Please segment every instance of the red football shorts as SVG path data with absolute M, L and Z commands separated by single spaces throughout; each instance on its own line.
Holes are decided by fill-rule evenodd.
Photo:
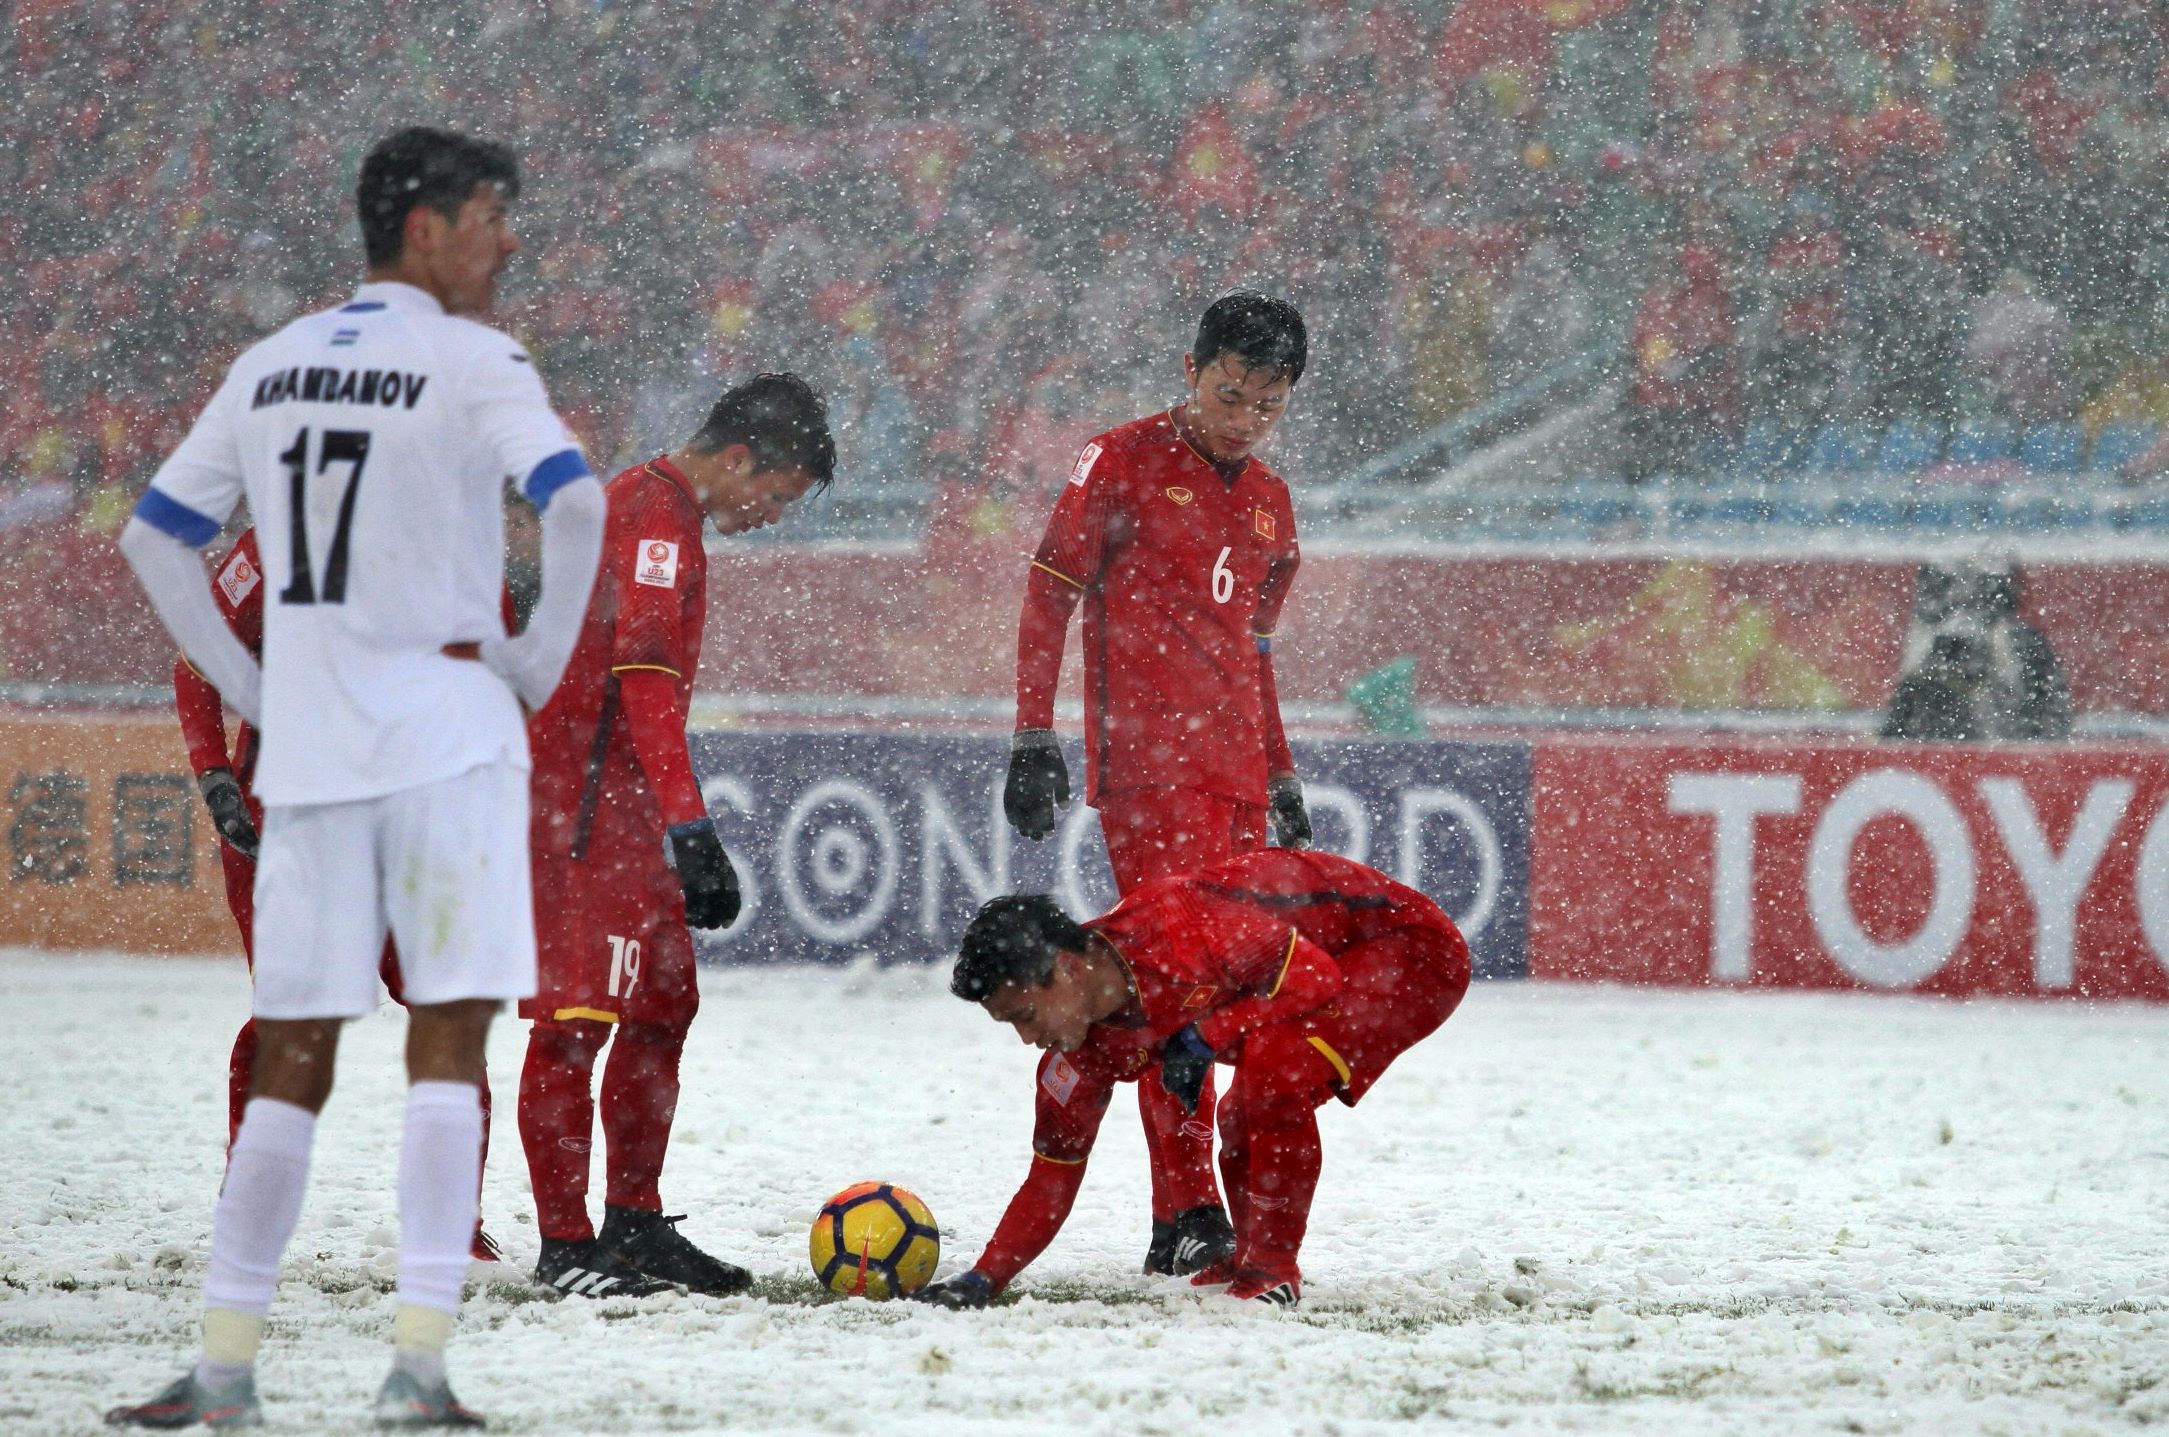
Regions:
M 1101 824 L 1118 892 L 1125 895 L 1140 884 L 1172 874 L 1191 871 L 1265 846 L 1266 808 L 1193 789 L 1156 787 L 1101 793 L 1099 807 Z
M 696 966 L 678 876 L 661 859 L 659 843 L 653 860 L 585 860 L 536 856 L 533 869 L 538 953 L 537 996 L 519 1004 L 522 1018 L 668 1024 L 688 1022 L 698 1005 Z
M 1343 974 L 1343 988 L 1330 1005 L 1296 1022 L 1301 1035 L 1329 1061 L 1336 1073 L 1335 1095 L 1347 1105 L 1354 1106 L 1399 1055 L 1439 1028 L 1457 1008 L 1470 982 L 1470 959 L 1465 941 L 1456 929 L 1445 925 L 1407 928 L 1346 950 L 1337 960 Z

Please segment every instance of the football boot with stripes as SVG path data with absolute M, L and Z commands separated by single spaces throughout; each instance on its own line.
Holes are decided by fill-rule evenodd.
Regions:
M 543 1238 L 541 1252 L 533 1276 L 536 1283 L 565 1294 L 597 1299 L 616 1297 L 644 1297 L 668 1290 L 671 1284 L 636 1270 L 596 1239 L 562 1240 Z
M 1171 1222 L 1155 1220 L 1144 1268 L 1147 1274 L 1184 1275 L 1199 1273 L 1232 1258 L 1237 1240 L 1226 1210 L 1216 1204 L 1185 1209 Z
M 1258 1301 L 1291 1308 L 1300 1302 L 1300 1277 L 1292 1274 L 1284 1275 L 1252 1268 L 1237 1271 L 1225 1292 L 1226 1296 L 1240 1300 Z

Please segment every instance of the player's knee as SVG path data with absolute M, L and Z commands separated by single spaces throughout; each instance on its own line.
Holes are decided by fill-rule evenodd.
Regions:
M 562 1020 L 542 1019 L 531 1024 L 529 1047 L 531 1055 L 545 1061 L 585 1068 L 590 1067 L 608 1040 L 613 1026 L 596 1020 L 580 1019 Z

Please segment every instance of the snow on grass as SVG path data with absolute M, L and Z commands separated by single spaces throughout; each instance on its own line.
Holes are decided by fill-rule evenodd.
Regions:
M 1485 985 L 1355 1111 L 1326 1110 L 1327 1169 L 1305 1254 L 1306 1303 L 1282 1313 L 1135 1274 L 1147 1232 L 1142 1144 L 1129 1098 L 1119 1098 L 1070 1229 L 996 1310 L 968 1315 L 826 1298 L 806 1269 L 805 1228 L 828 1193 L 868 1177 L 913 1187 L 945 1225 L 944 1273 L 968 1265 L 1025 1168 L 1031 1055 L 922 972 L 713 971 L 694 1033 L 664 1198 L 690 1236 L 762 1275 L 753 1296 L 591 1303 L 540 1296 L 511 1268 L 476 1284 L 452 1358 L 458 1391 L 508 1432 L 1107 1433 L 1478 1431 L 1700 1434 L 1751 1432 L 2086 1433 L 2169 1420 L 2169 1010 Z M 0 1432 L 89 1432 L 103 1407 L 160 1385 L 191 1351 L 210 1208 L 222 1160 L 224 1054 L 247 1003 L 239 962 L 13 955 L 0 959 L 14 1025 L 3 1090 L 16 1159 L 0 1179 Z M 386 1361 L 402 1023 L 391 1010 L 352 1027 L 261 1371 L 268 1416 L 281 1431 L 354 1431 Z M 485 1217 L 520 1266 L 536 1251 L 513 1110 L 523 1031 L 507 1020 L 492 1045 L 500 1092 Z

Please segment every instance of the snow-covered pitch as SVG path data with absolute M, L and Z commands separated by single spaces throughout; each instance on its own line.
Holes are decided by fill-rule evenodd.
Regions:
M 1137 1275 L 1149 1214 L 1135 1107 L 1120 1098 L 1070 1227 L 1005 1306 L 974 1315 L 824 1298 L 807 1272 L 805 1228 L 826 1195 L 857 1179 L 893 1179 L 923 1194 L 945 1228 L 944 1274 L 969 1263 L 1026 1167 L 1032 1055 L 922 972 L 711 971 L 691 1044 L 665 1196 L 691 1236 L 759 1272 L 757 1296 L 594 1302 L 539 1297 L 516 1272 L 536 1250 L 512 1108 L 524 1033 L 506 1020 L 492 1043 L 498 1116 L 484 1210 L 515 1266 L 474 1288 L 452 1355 L 456 1388 L 503 1432 L 1258 1433 L 1481 1431 L 1624 1433 L 2080 1433 L 2169 1418 L 2169 1010 L 1479 985 L 1447 1028 L 1403 1060 L 1359 1110 L 1325 1111 L 1326 1171 L 1305 1256 L 1306 1302 L 1288 1313 Z M 104 1406 L 154 1391 L 188 1355 L 223 1139 L 223 1060 L 246 1001 L 240 962 L 14 955 L 0 958 L 10 1009 L 0 1304 L 0 1432 L 89 1432 Z M 400 1018 L 393 1009 L 352 1027 L 259 1377 L 274 1431 L 356 1431 L 387 1359 Z

